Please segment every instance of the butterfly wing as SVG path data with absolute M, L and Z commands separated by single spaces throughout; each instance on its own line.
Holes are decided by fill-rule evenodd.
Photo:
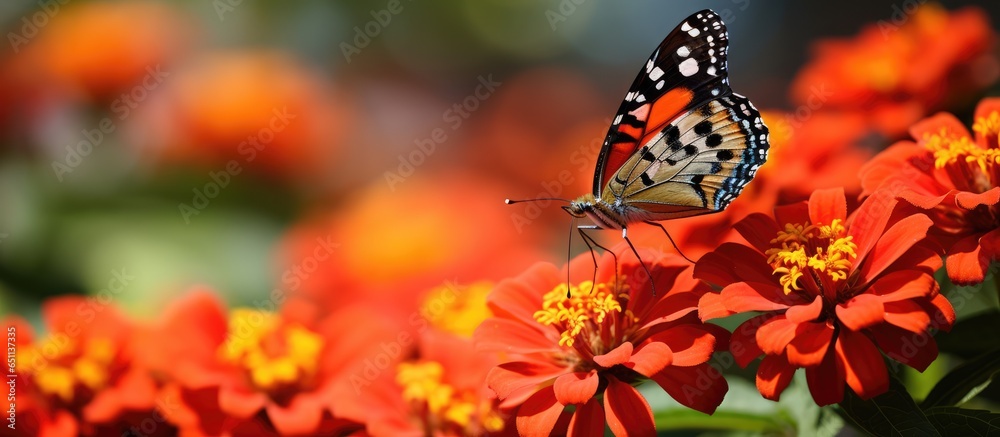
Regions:
M 648 60 L 631 86 L 610 127 L 597 162 L 593 190 L 594 196 L 599 196 L 615 174 L 642 146 L 650 141 L 665 125 L 684 113 L 700 106 L 711 99 L 730 94 L 727 69 L 728 33 L 719 15 L 710 10 L 703 10 L 688 17 L 663 40 Z
M 738 195 L 766 160 L 768 147 L 768 131 L 757 110 L 746 97 L 735 93 L 708 102 L 693 110 L 685 112 L 662 129 L 621 167 L 606 189 L 611 197 L 619 197 L 629 209 L 636 208 L 646 213 L 646 219 L 661 220 L 702 214 L 723 210 Z

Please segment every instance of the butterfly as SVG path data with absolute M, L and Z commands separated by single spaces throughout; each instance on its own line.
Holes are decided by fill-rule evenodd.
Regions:
M 588 238 L 582 229 L 605 229 L 622 230 L 625 241 L 636 251 L 627 235 L 628 225 L 643 222 L 665 229 L 660 221 L 723 211 L 741 192 L 768 158 L 768 131 L 758 111 L 747 98 L 732 91 L 729 84 L 727 63 L 728 47 L 728 32 L 720 16 L 711 10 L 706 9 L 688 16 L 662 41 L 646 62 L 629 89 L 610 126 L 597 161 L 592 191 L 562 207 L 574 217 L 591 219 L 595 225 L 577 227 L 589 246 L 596 241 Z

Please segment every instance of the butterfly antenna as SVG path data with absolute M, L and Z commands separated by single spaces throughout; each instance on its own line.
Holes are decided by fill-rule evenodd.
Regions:
M 566 284 L 567 286 L 567 300 L 571 297 L 570 289 L 571 291 L 570 269 L 569 267 L 571 259 L 571 253 L 573 234 L 573 230 L 576 226 L 576 219 L 574 218 L 570 223 L 571 225 L 569 230 L 569 234 L 568 238 L 566 262 L 567 278 Z M 596 260 L 595 263 L 596 266 Z
M 664 233 L 677 253 L 686 260 L 693 265 L 695 262 L 685 255 L 676 244 L 668 232 L 662 224 L 657 222 L 650 221 L 646 221 L 647 224 L 659 227 Z
M 530 202 L 547 201 L 558 201 L 568 203 L 572 203 L 572 201 L 567 199 L 560 198 L 546 197 L 538 197 L 540 198 L 527 199 L 515 200 L 509 199 L 505 199 L 505 204 L 512 205 L 518 203 Z

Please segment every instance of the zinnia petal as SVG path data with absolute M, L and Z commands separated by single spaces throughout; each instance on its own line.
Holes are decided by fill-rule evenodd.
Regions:
M 818 366 L 827 352 L 834 333 L 834 328 L 824 323 L 803 323 L 797 326 L 795 337 L 788 345 L 787 350 L 787 360 L 789 364 L 802 367 Z
M 774 401 L 778 401 L 783 390 L 787 388 L 791 381 L 797 368 L 789 363 L 783 355 L 767 355 L 761 362 L 756 375 L 756 385 L 759 391 L 764 398 Z
M 600 379 L 596 370 L 592 370 L 588 372 L 574 372 L 566 374 L 556 378 L 553 388 L 557 400 L 563 405 L 576 404 L 582 404 L 587 402 L 594 397 L 597 391 Z
M 921 333 L 927 330 L 930 324 L 931 319 L 925 308 L 913 300 L 906 300 L 902 301 L 884 303 L 884 318 L 885 322 L 915 333 Z
M 499 398 L 504 399 L 517 390 L 521 388 L 538 384 L 556 377 L 567 372 L 567 369 L 544 362 L 534 361 L 516 361 L 501 364 L 491 369 L 486 378 L 488 386 L 497 393 Z
M 965 137 L 971 138 L 969 131 L 954 115 L 945 112 L 941 112 L 915 123 L 910 129 L 910 133 L 913 138 L 919 141 L 925 137 L 925 135 L 940 134 L 943 129 L 952 136 Z
M 716 338 L 707 328 L 697 325 L 680 325 L 656 334 L 650 337 L 652 341 L 662 343 L 668 346 L 673 353 L 672 365 L 686 367 L 701 364 L 708 361 L 715 350 Z
M 893 210 L 898 202 L 893 194 L 886 190 L 878 190 L 863 202 L 861 206 L 852 214 L 849 233 L 853 236 L 853 242 L 857 245 L 855 261 L 852 266 L 852 272 L 857 270 L 871 250 L 882 236 Z
M 783 310 L 792 305 L 803 303 L 801 298 L 796 294 L 785 295 L 780 286 L 773 282 L 738 282 L 726 286 L 721 292 L 721 296 L 727 309 L 733 312 L 762 311 Z
M 322 405 L 314 399 L 302 395 L 292 398 L 290 404 L 284 407 L 271 402 L 266 408 L 268 417 L 275 428 L 282 435 L 308 435 L 316 432 L 322 420 L 324 409 Z
M 598 355 L 593 358 L 594 362 L 603 367 L 608 368 L 618 364 L 622 364 L 628 362 L 633 352 L 633 346 L 631 342 L 623 342 L 622 344 L 605 354 Z
M 569 425 L 567 435 L 571 437 L 603 437 L 605 426 L 605 412 L 601 402 L 597 398 L 592 398 L 587 403 L 578 406 L 571 419 Z
M 838 188 L 822 189 L 815 190 L 811 195 L 808 202 L 810 222 L 815 224 L 819 223 L 826 224 L 831 224 L 835 220 L 845 221 L 847 217 L 847 207 L 843 187 L 836 187 Z
M 802 323 L 814 321 L 819 317 L 822 312 L 823 306 L 823 300 L 822 296 L 816 296 L 810 304 L 797 305 L 791 307 L 784 313 L 788 320 L 794 323 Z
M 852 298 L 845 303 L 836 305 L 835 310 L 838 320 L 851 330 L 857 331 L 881 323 L 884 319 L 885 310 L 882 299 L 877 296 L 869 294 L 862 294 Z
M 733 332 L 729 344 L 729 349 L 739 366 L 744 368 L 752 361 L 763 353 L 756 341 L 756 333 L 758 328 L 771 318 L 776 317 L 776 314 L 763 314 L 754 317 L 740 324 Z
M 667 366 L 671 365 L 674 361 L 672 349 L 662 342 L 650 341 L 640 346 L 639 349 L 634 352 L 626 365 L 634 371 L 644 376 L 648 377 L 657 373 Z
M 753 213 L 748 215 L 734 225 L 735 230 L 741 234 L 752 246 L 762 253 L 771 248 L 770 242 L 781 229 L 774 219 L 765 214 L 759 213 Z
M 556 342 L 546 336 L 544 332 L 536 328 L 542 326 L 537 323 L 532 326 L 516 320 L 505 318 L 493 317 L 482 322 L 473 335 L 475 340 L 477 350 L 524 354 L 536 352 L 547 352 L 556 349 Z
M 757 331 L 755 336 L 756 342 L 763 352 L 772 355 L 777 355 L 783 353 L 788 343 L 794 338 L 798 324 L 790 321 L 784 315 L 780 315 L 764 322 Z
M 890 358 L 922 372 L 935 360 L 938 354 L 938 349 L 935 341 L 932 336 L 925 332 L 921 333 L 914 333 L 888 324 L 884 324 L 869 330 L 878 347 Z
M 844 370 L 835 352 L 832 350 L 825 355 L 819 366 L 811 367 L 806 367 L 806 378 L 809 389 L 815 403 L 819 406 L 824 406 L 838 403 L 843 399 L 845 383 L 844 382 Z
M 947 272 L 950 279 L 957 285 L 971 285 L 983 282 L 985 275 L 985 271 L 988 267 L 980 255 L 980 252 L 982 248 L 979 244 L 979 235 L 972 235 L 961 240 L 954 244 L 948 251 L 946 262 Z
M 522 436 L 530 436 L 545 437 L 550 435 L 564 408 L 556 399 L 553 388 L 549 385 L 533 395 L 518 408 L 515 421 L 518 433 Z
M 669 366 L 650 378 L 681 404 L 698 411 L 708 414 L 712 414 L 723 400 L 728 389 L 728 384 L 722 373 L 708 363 L 704 363 L 699 365 L 690 367 L 683 367 Z
M 651 409 L 649 405 L 639 392 L 631 385 L 620 381 L 611 376 L 608 380 L 608 386 L 604 395 L 604 405 L 607 422 L 614 435 L 619 437 L 626 436 L 647 436 L 656 435 L 655 426 Z
M 875 245 L 867 261 L 861 269 L 862 276 L 871 280 L 878 276 L 916 243 L 925 238 L 927 231 L 933 223 L 925 214 L 917 214 L 903 218 L 890 227 L 882 236 Z
M 869 399 L 888 390 L 889 384 L 888 373 L 882 355 L 869 338 L 861 333 L 848 330 L 842 330 L 839 335 L 836 350 L 841 364 L 845 370 L 846 382 L 862 399 Z

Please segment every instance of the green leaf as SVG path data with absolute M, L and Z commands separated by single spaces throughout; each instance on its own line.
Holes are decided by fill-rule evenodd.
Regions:
M 964 409 L 953 407 L 935 407 L 924 411 L 928 419 L 936 428 L 940 430 L 944 436 L 970 436 L 974 435 L 983 436 L 1000 435 L 1000 413 L 994 413 L 989 411 Z
M 888 392 L 869 400 L 863 400 L 847 387 L 844 400 L 839 404 L 844 415 L 859 428 L 871 434 L 881 436 L 937 436 L 941 435 L 916 404 L 899 381 L 894 378 L 890 378 L 890 387 Z
M 987 387 L 994 377 L 1000 370 L 1000 349 L 996 349 L 960 365 L 939 381 L 920 406 L 924 409 L 938 407 L 960 405 Z
M 789 425 L 772 417 L 740 412 L 726 411 L 718 411 L 711 416 L 689 409 L 673 409 L 664 411 L 658 411 L 653 415 L 657 430 L 673 430 L 686 429 L 709 430 L 741 430 L 760 434 L 779 435 L 789 435 Z
M 989 311 L 958 322 L 950 332 L 940 332 L 935 337 L 940 351 L 954 354 L 964 358 L 971 358 L 979 356 L 985 352 L 1000 349 L 1000 335 L 983 335 L 987 333 L 1000 333 L 1000 314 L 995 311 Z

